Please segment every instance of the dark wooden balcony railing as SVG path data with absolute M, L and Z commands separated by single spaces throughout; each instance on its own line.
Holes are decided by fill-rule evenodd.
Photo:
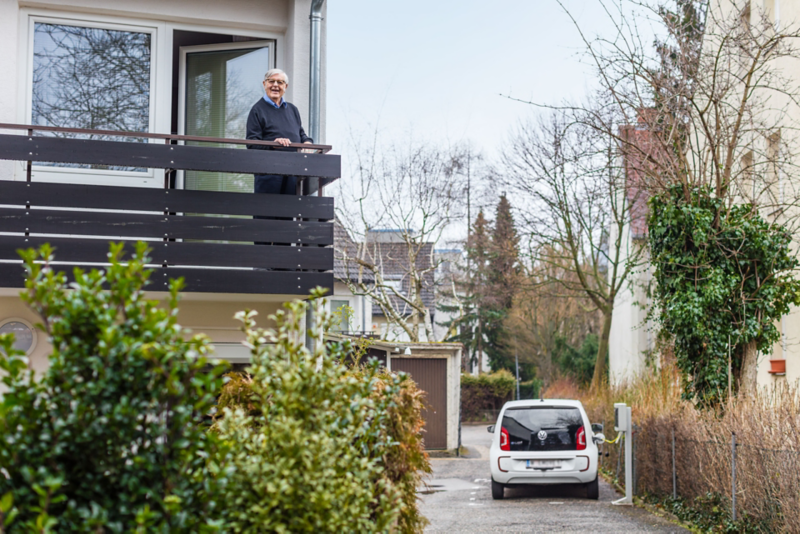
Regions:
M 49 243 L 55 247 L 56 269 L 71 272 L 74 266 L 107 263 L 108 241 L 150 240 L 153 273 L 149 290 L 167 290 L 169 278 L 185 277 L 187 292 L 283 294 L 303 295 L 316 285 L 333 289 L 333 198 L 319 196 L 240 193 L 32 182 L 28 173 L 28 181 L 0 181 L 0 234 L 0 266 L 0 287 L 22 287 L 25 276 L 16 250 Z M 312 178 L 315 193 L 340 175 L 340 156 L 324 154 L 330 147 L 319 145 L 302 145 L 321 153 L 309 153 L 177 145 L 174 141 L 199 141 L 219 143 L 276 145 L 270 142 L 48 128 L 0 124 L 0 129 L 25 129 L 29 135 L 0 135 L 0 159 L 31 162 L 69 163 L 163 169 L 167 177 L 176 170 L 293 175 L 300 177 L 307 192 Z M 31 129 L 84 134 L 156 138 L 166 140 L 161 144 L 34 136 Z

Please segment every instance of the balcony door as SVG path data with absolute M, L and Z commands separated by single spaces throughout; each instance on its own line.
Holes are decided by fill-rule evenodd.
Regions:
M 180 70 L 179 134 L 242 139 L 246 137 L 246 122 L 250 109 L 264 94 L 262 83 L 265 74 L 274 64 L 274 43 L 270 41 L 251 41 L 247 42 L 181 47 Z M 190 171 L 186 171 L 178 179 L 178 186 L 186 189 L 212 191 L 253 192 L 253 175 Z M 240 145 L 228 145 L 235 148 L 244 148 Z

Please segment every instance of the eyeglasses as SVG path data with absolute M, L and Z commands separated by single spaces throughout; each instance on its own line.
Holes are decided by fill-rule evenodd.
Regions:
M 271 80 L 265 80 L 265 83 L 268 85 L 275 85 L 273 84 L 282 85 L 286 85 L 286 82 L 282 80 L 273 80 L 269 79 Z

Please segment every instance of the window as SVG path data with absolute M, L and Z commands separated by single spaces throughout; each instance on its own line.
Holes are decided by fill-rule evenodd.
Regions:
M 578 430 L 584 425 L 581 414 L 578 408 L 545 406 L 540 408 L 510 408 L 505 411 L 501 426 L 509 433 L 509 443 L 511 451 L 525 451 L 532 450 L 541 451 L 576 450 Z
M 24 96 L 26 121 L 36 125 L 69 128 L 150 133 L 163 130 L 169 119 L 167 93 L 156 89 L 158 65 L 164 65 L 165 57 L 159 59 L 160 25 L 149 21 L 132 21 L 98 15 L 90 17 L 32 9 L 28 21 L 28 45 L 21 60 L 27 62 L 27 90 Z M 153 169 L 130 166 L 93 165 L 35 162 L 32 166 L 32 179 L 36 181 L 81 184 L 150 187 L 163 185 L 163 173 Z M 48 133 L 39 131 L 37 135 L 135 143 L 158 142 L 154 140 L 110 135 L 88 135 L 73 133 Z M 157 106 L 166 118 L 158 119 Z M 17 172 L 25 170 L 25 164 L 20 164 Z
M 333 316 L 333 325 L 332 330 L 338 332 L 346 332 L 350 331 L 350 325 L 353 313 L 353 308 L 349 305 L 349 301 L 345 300 L 332 300 L 330 305 Z
M 396 290 L 398 293 L 402 294 L 403 286 L 402 280 L 394 280 L 390 279 L 384 281 L 384 285 L 387 286 L 386 293 L 389 294 L 393 294 L 392 289 Z
M 31 125 L 148 133 L 154 130 L 155 29 L 61 19 L 31 17 L 30 27 L 32 47 L 29 51 L 29 113 Z M 38 163 L 33 162 L 34 180 L 53 178 L 80 184 L 88 177 L 94 184 L 102 177 L 114 177 L 105 183 L 117 185 L 144 185 L 141 180 L 154 177 L 153 171 L 146 168 L 95 165 Z M 144 139 L 101 135 L 90 137 L 96 139 L 130 142 L 148 142 Z M 74 133 L 56 133 L 60 137 L 83 138 L 88 136 Z M 119 180 L 124 176 L 135 178 L 134 182 Z M 36 135 L 49 135 L 39 131 Z

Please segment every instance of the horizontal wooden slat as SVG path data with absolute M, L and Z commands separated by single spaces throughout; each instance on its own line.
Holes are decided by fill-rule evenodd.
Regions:
M 174 242 L 149 242 L 151 262 L 155 264 L 167 264 L 174 266 L 252 267 L 278 269 L 333 270 L 333 249 L 320 247 L 300 247 Z M 86 262 L 97 263 L 106 262 L 109 249 L 109 242 L 101 239 L 81 239 L 15 236 L 0 236 L 0 260 L 19 260 L 18 249 L 39 248 L 43 243 L 50 243 L 55 249 L 54 255 L 57 261 L 82 263 Z M 135 248 L 133 242 L 126 242 L 125 257 L 129 257 Z
M 150 291 L 167 291 L 170 279 L 185 277 L 184 292 L 266 294 L 306 295 L 315 287 L 320 286 L 333 291 L 333 273 L 273 271 L 241 271 L 179 268 L 154 269 L 146 289 Z M 13 288 L 24 287 L 25 271 L 21 264 L 0 264 L 0 286 Z M 66 272 L 71 280 L 74 266 L 68 265 L 54 265 L 53 270 Z
M 331 220 L 335 217 L 333 198 L 321 197 L 180 190 L 25 182 L 0 181 L 0 204 L 60 207 L 194 213 L 236 215 L 264 216 L 286 218 L 297 217 L 310 219 Z
M 87 164 L 165 169 L 174 169 L 251 174 L 266 174 L 334 178 L 341 177 L 341 160 L 339 155 L 319 154 L 309 154 L 271 150 L 254 150 L 145 143 L 108 141 L 46 137 L 34 137 L 0 134 L 0 159 L 57 163 Z
M 150 215 L 145 214 L 119 213 L 0 208 L 0 229 L 5 232 L 40 234 L 58 234 L 142 238 L 162 238 L 260 242 L 329 245 L 333 245 L 333 223 L 210 217 Z

